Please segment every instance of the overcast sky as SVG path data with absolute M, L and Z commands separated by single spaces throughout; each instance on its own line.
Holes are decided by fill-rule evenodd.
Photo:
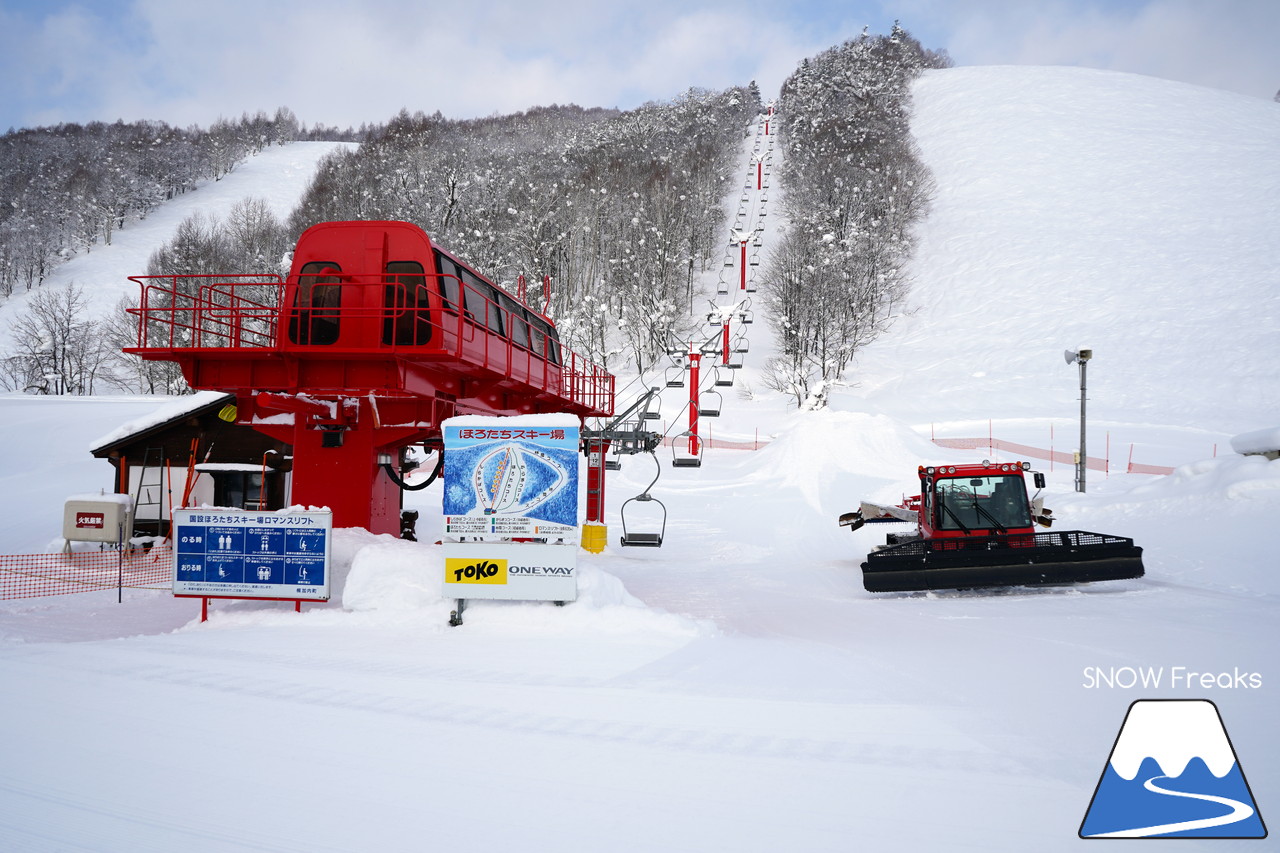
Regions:
M 927 47 L 946 49 L 957 65 L 1077 65 L 1163 77 L 1270 99 L 1280 87 L 1280 0 L 735 0 L 647 0 L 622 4 L 601 0 L 459 0 L 39 0 L 0 0 L 0 130 L 70 121 L 158 119 L 181 127 L 288 105 L 303 123 L 349 126 L 386 121 L 403 107 L 460 118 L 512 112 L 553 103 L 629 108 L 649 100 L 666 100 L 691 87 L 720 88 L 756 80 L 767 99 L 801 60 L 862 32 L 885 33 L 896 18 Z

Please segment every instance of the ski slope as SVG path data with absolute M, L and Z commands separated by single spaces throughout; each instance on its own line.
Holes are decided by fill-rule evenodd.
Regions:
M 124 296 L 138 297 L 138 286 L 127 277 L 146 274 L 149 256 L 174 237 L 179 223 L 196 214 L 208 220 L 226 221 L 234 206 L 248 198 L 263 200 L 276 219 L 286 220 L 314 175 L 319 162 L 326 154 L 355 144 L 338 142 L 298 142 L 283 146 L 271 146 L 239 163 L 234 170 L 217 181 L 207 181 L 153 210 L 145 219 L 133 222 L 113 233 L 111 245 L 98 245 L 56 267 L 40 287 L 46 291 L 74 286 L 81 287 L 89 315 L 100 315 L 114 310 Z M 11 322 L 22 313 L 36 291 L 16 292 L 0 306 L 0 353 L 12 347 Z
M 864 354 L 825 412 L 797 412 L 759 379 L 772 345 L 762 320 L 749 327 L 751 349 L 706 437 L 756 441 L 760 450 L 709 449 L 701 469 L 672 469 L 666 447 L 654 493 L 669 512 L 662 549 L 619 549 L 621 503 L 650 483 L 655 460 L 631 457 L 609 480 L 610 546 L 602 555 L 580 554 L 580 600 L 566 606 L 473 602 L 461 628 L 449 628 L 436 565 L 441 486 L 406 494 L 406 506 L 423 509 L 417 544 L 345 530 L 337 538 L 335 598 L 325 606 L 220 601 L 201 625 L 198 604 L 146 590 L 0 602 L 0 727 L 11 735 L 0 770 L 0 847 L 28 851 L 703 850 L 1062 850 L 1080 844 L 1076 834 L 1130 703 L 1139 698 L 1206 698 L 1215 701 L 1265 820 L 1280 797 L 1280 740 L 1275 733 L 1280 587 L 1268 530 L 1280 507 L 1280 463 L 1230 452 L 1231 435 L 1275 427 L 1280 345 L 1271 240 L 1280 196 L 1280 105 L 1147 78 L 1074 69 L 964 68 L 929 73 L 916 85 L 914 128 L 939 185 L 932 215 L 922 228 L 910 312 Z M 1061 350 L 1092 345 L 1090 453 L 1113 440 L 1144 462 L 1177 467 L 1170 476 L 1126 475 L 1122 457 L 1078 495 L 1064 466 L 1043 464 L 1059 526 L 1129 535 L 1145 549 L 1145 579 L 1063 588 L 871 596 L 862 589 L 857 565 L 884 529 L 846 532 L 834 520 L 862 498 L 896 501 L 912 490 L 916 464 L 981 459 L 983 453 L 940 449 L 929 438 L 986 434 L 1069 451 L 1078 425 L 1077 374 Z M 3 491 L 5 552 L 58 548 L 61 497 L 110 484 L 110 468 L 87 456 L 90 442 L 159 402 L 132 399 L 44 400 L 2 396 L 6 436 L 20 446 Z M 1101 687 L 1085 670 L 1177 666 L 1201 673 L 1259 673 L 1261 687 Z M 685 430 L 683 390 L 663 390 L 664 430 Z M 662 381 L 657 373 L 621 380 L 631 394 Z M 764 249 L 780 227 L 773 198 Z M 720 276 L 717 269 L 703 282 L 713 302 Z M 658 517 L 627 519 L 654 530 Z

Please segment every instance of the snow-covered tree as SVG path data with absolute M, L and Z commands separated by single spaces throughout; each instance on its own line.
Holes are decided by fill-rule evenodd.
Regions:
M 896 23 L 888 36 L 863 35 L 804 61 L 784 84 L 779 102 L 779 128 L 786 154 L 781 177 L 790 228 L 780 248 L 772 253 L 763 279 L 769 284 L 764 295 L 780 346 L 766 382 L 794 396 L 800 405 L 820 403 L 814 392 L 841 380 L 855 352 L 875 337 L 891 319 L 906 290 L 905 265 L 912 249 L 911 226 L 925 214 L 932 181 L 916 154 L 908 128 L 910 83 L 923 69 L 950 64 L 944 54 L 928 51 Z
M 73 285 L 66 288 L 35 292 L 25 308 L 11 323 L 13 349 L 6 360 L 0 379 L 6 389 L 45 394 L 93 394 L 105 366 L 113 355 L 95 323 L 85 315 L 83 288 Z

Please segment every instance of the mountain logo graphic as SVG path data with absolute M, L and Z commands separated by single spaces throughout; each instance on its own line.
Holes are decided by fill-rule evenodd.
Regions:
M 1268 834 L 1215 703 L 1207 700 L 1136 700 L 1129 708 L 1078 834 L 1082 838 L 1208 838 L 1263 839 Z

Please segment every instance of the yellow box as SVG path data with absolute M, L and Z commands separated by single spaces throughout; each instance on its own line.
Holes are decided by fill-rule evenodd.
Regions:
M 608 530 L 607 525 L 587 523 L 582 525 L 582 534 L 581 545 L 583 549 L 591 553 L 596 554 L 603 552 L 607 544 Z

